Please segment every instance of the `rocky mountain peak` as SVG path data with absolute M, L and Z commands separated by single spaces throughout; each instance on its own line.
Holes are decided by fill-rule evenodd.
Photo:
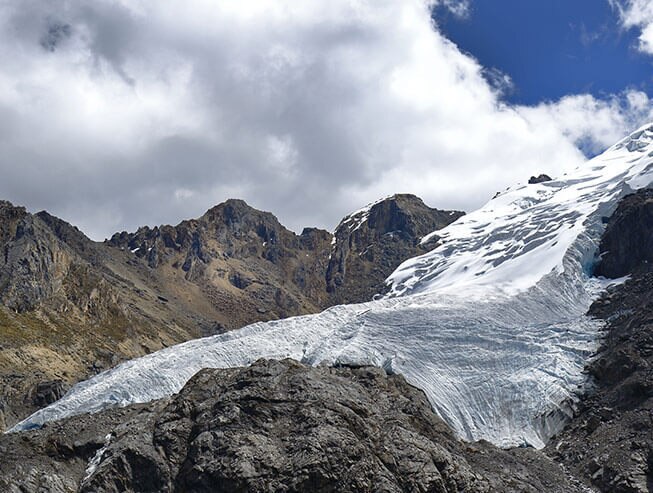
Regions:
M 267 223 L 278 228 L 283 228 L 276 217 L 271 213 L 258 210 L 248 205 L 244 200 L 238 199 L 229 199 L 224 202 L 213 207 L 206 212 L 199 220 L 212 225 L 225 226 L 235 231 L 242 229 L 255 229 L 258 223 Z
M 0 213 L 3 217 L 9 213 L 11 211 L 19 211 L 23 213 L 24 214 L 26 214 L 26 210 L 25 207 L 20 206 L 16 206 L 9 201 L 5 200 L 0 200 Z
M 531 176 L 528 181 L 529 184 L 538 184 L 543 183 L 549 181 L 553 180 L 552 179 L 549 175 L 545 174 L 541 174 L 537 176 Z
M 376 294 L 384 290 L 384 280 L 404 260 L 427 251 L 419 243 L 422 237 L 451 223 L 463 215 L 461 211 L 448 211 L 435 209 L 428 206 L 417 196 L 410 194 L 396 194 L 371 204 L 351 214 L 343 219 L 335 230 L 333 244 L 326 276 L 327 280 L 327 289 L 339 303 L 346 299 L 353 301 L 366 301 Z M 367 285 L 362 287 L 358 279 L 368 279 Z
M 75 226 L 57 217 L 50 214 L 46 211 L 41 211 L 33 215 L 46 225 L 57 238 L 68 245 L 78 253 L 90 253 L 93 249 L 94 243 L 82 232 Z
M 8 240 L 15 235 L 18 222 L 28 214 L 24 207 L 18 207 L 7 201 L 0 200 L 0 243 L 4 244 Z
M 237 327 L 249 322 L 316 311 L 328 304 L 324 276 L 331 237 L 330 233 L 316 229 L 308 229 L 300 236 L 284 227 L 272 213 L 257 210 L 242 200 L 230 199 L 211 208 L 198 219 L 185 220 L 175 226 L 165 225 L 153 228 L 142 228 L 134 233 L 117 233 L 108 241 L 108 245 L 132 253 L 134 263 L 145 261 L 146 266 L 163 274 L 188 281 L 215 305 L 229 311 L 229 317 L 223 323 L 230 327 Z
M 59 289 L 71 263 L 75 255 L 74 251 L 61 239 L 56 234 L 56 230 L 51 229 L 53 223 L 44 221 L 41 216 L 29 214 L 23 207 L 14 207 L 5 201 L 0 208 L 0 238 L 3 254 L 0 260 L 0 298 L 5 305 L 16 312 L 21 312 L 32 309 L 42 300 L 52 295 Z M 60 219 L 58 225 L 65 224 Z

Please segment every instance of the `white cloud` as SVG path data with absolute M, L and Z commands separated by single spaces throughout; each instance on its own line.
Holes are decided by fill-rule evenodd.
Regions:
M 639 28 L 641 31 L 639 38 L 639 50 L 645 53 L 653 54 L 653 3 L 649 0 L 610 0 L 613 7 L 617 9 L 624 27 L 629 28 Z
M 489 84 L 486 69 L 437 32 L 428 12 L 433 3 L 422 0 L 239 0 L 167 0 L 102 0 L 90 3 L 79 0 L 26 1 L 0 4 L 0 196 L 36 208 L 45 208 L 73 222 L 98 239 L 116 230 L 192 217 L 228 197 L 244 198 L 254 206 L 275 212 L 285 224 L 297 230 L 304 226 L 333 227 L 342 215 L 384 195 L 400 192 L 418 193 L 431 206 L 472 209 L 508 185 L 540 172 L 557 174 L 585 159 L 577 146 L 594 152 L 651 117 L 651 103 L 645 94 L 631 91 L 602 101 L 582 94 L 532 107 L 509 106 L 501 101 L 501 92 L 510 86 L 509 76 Z M 466 2 L 445 1 L 449 8 L 465 8 Z
M 622 138 L 625 129 L 634 129 L 642 123 L 653 119 L 652 103 L 645 92 L 631 90 L 605 100 L 598 100 L 588 95 L 567 96 L 554 103 L 544 103 L 534 107 L 523 107 L 517 109 L 523 116 L 540 127 L 549 127 L 554 131 L 560 131 L 569 139 L 577 145 L 581 145 L 588 153 L 597 154 L 607 146 Z
M 455 16 L 463 18 L 469 16 L 471 8 L 470 5 L 470 0 L 436 0 L 432 2 L 432 5 L 440 4 L 454 14 Z

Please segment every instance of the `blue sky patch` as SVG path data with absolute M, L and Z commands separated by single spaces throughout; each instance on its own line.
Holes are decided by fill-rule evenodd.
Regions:
M 636 50 L 638 31 L 633 29 L 626 30 L 620 25 L 618 15 L 607 0 L 552 0 L 541 2 L 518 0 L 471 0 L 469 15 L 464 18 L 456 17 L 444 8 L 435 9 L 434 16 L 441 31 L 463 51 L 472 54 L 487 70 L 488 79 L 497 79 L 498 71 L 509 75 L 514 86 L 504 94 L 506 101 L 519 104 L 535 104 L 542 101 L 555 100 L 569 94 L 589 93 L 599 98 L 629 89 L 641 90 L 651 96 L 653 92 L 653 58 Z

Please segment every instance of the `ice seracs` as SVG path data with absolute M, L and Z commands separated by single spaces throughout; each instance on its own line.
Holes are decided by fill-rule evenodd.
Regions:
M 424 390 L 434 408 L 465 440 L 486 439 L 502 446 L 529 444 L 540 448 L 563 425 L 572 408 L 576 392 L 585 385 L 584 366 L 597 347 L 600 325 L 584 315 L 603 284 L 590 276 L 595 253 L 603 228 L 603 217 L 609 216 L 622 196 L 653 181 L 653 126 L 648 124 L 596 158 L 556 180 L 511 188 L 479 209 L 438 232 L 439 246 L 429 253 L 405 262 L 389 278 L 391 296 L 374 302 L 333 307 L 320 314 L 254 324 L 237 331 L 181 344 L 126 363 L 75 386 L 64 398 L 17 425 L 13 431 L 31 428 L 51 419 L 159 398 L 177 392 L 199 368 L 247 365 L 259 357 L 278 358 L 291 357 L 309 364 L 374 364 L 404 375 L 411 383 Z M 352 225 L 365 214 L 352 216 Z

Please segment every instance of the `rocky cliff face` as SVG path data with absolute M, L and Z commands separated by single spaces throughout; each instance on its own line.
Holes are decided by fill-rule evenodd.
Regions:
M 33 308 L 41 301 L 53 295 L 62 285 L 64 277 L 73 259 L 74 254 L 38 217 L 27 214 L 25 210 L 4 202 L 0 204 L 0 220 L 4 223 L 2 228 L 3 256 L 0 260 L 0 299 L 5 306 L 17 312 L 23 312 Z
M 445 227 L 463 215 L 461 211 L 444 211 L 428 207 L 417 196 L 406 194 L 399 194 L 377 202 L 344 218 L 335 230 L 333 244 L 326 273 L 327 289 L 334 303 L 346 303 L 368 301 L 376 294 L 385 291 L 384 281 L 404 260 L 424 253 L 434 246 L 420 246 L 420 240 L 429 233 Z
M 0 210 L 0 306 L 0 425 L 9 424 L 46 403 L 47 399 L 33 396 L 57 395 L 61 392 L 45 392 L 43 386 L 57 380 L 64 386 L 115 364 L 122 359 L 133 357 L 199 335 L 200 321 L 187 310 L 179 314 L 178 306 L 165 306 L 159 299 L 161 288 L 137 270 L 129 269 L 125 253 L 108 251 L 103 245 L 94 243 L 72 226 L 46 213 L 30 214 L 23 209 L 2 201 Z
M 612 288 L 591 306 L 590 314 L 607 321 L 605 336 L 600 352 L 587 368 L 594 380 L 595 389 L 581 401 L 579 412 L 563 433 L 553 438 L 547 449 L 548 453 L 603 492 L 626 493 L 647 493 L 653 490 L 653 276 L 650 272 L 651 248 L 653 237 L 653 193 L 647 189 L 624 198 L 609 221 L 600 247 L 601 259 L 596 272 L 611 277 L 632 276 L 627 282 Z
M 623 199 L 609 221 L 600 245 L 601 258 L 595 269 L 596 275 L 612 278 L 618 278 L 634 272 L 650 271 L 653 266 L 653 190 L 644 189 Z
M 311 368 L 291 360 L 278 361 L 262 360 L 247 368 L 200 371 L 177 396 L 158 402 L 105 412 L 95 417 L 81 416 L 51 424 L 41 430 L 0 437 L 0 487 L 3 491 L 160 492 L 220 491 L 239 492 L 373 492 L 463 492 L 578 492 L 582 488 L 557 465 L 533 449 L 500 450 L 486 443 L 465 444 L 456 439 L 446 425 L 432 412 L 425 395 L 398 376 L 388 376 L 380 368 Z

